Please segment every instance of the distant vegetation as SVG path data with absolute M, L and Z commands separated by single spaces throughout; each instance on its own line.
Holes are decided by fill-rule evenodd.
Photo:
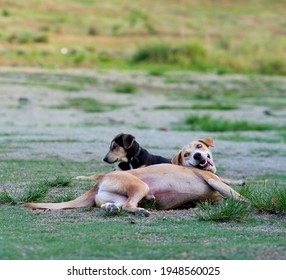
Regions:
M 16 65 L 54 67 L 81 67 L 125 69 L 142 69 L 154 73 L 161 73 L 167 70 L 181 70 L 212 71 L 220 74 L 229 73 L 250 73 L 286 75 L 286 43 L 285 39 L 286 25 L 285 11 L 286 7 L 286 2 L 277 0 L 270 1 L 262 0 L 247 1 L 243 0 L 233 1 L 183 1 L 178 4 L 176 1 L 165 0 L 151 1 L 141 0 L 135 1 L 127 0 L 119 1 L 111 0 L 107 3 L 103 1 L 82 1 L 52 0 L 47 2 L 27 0 L 14 0 L 1 5 L 0 14 L 0 65 Z

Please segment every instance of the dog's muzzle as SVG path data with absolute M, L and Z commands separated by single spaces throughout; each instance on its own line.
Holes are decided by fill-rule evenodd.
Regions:
M 114 163 L 118 161 L 117 159 L 113 160 L 111 159 L 107 156 L 105 156 L 103 160 L 106 162 L 110 164 Z
M 204 169 L 205 169 L 209 166 L 215 167 L 214 166 L 214 164 L 210 156 L 208 154 L 206 158 L 200 153 L 199 152 L 195 153 L 193 157 L 198 163 L 196 166 L 199 168 Z

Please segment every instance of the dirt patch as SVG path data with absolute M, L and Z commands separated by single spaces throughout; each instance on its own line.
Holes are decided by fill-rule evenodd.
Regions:
M 220 117 L 232 119 L 242 119 L 275 124 L 285 122 L 286 109 L 280 108 L 274 111 L 266 107 L 254 104 L 247 105 L 248 101 L 240 104 L 235 111 L 205 110 L 191 110 L 192 101 L 174 98 L 174 92 L 188 91 L 192 96 L 194 88 L 198 87 L 201 82 L 209 82 L 211 87 L 222 83 L 227 90 L 249 81 L 248 77 L 239 75 L 221 76 L 212 74 L 174 73 L 173 76 L 179 81 L 171 83 L 165 81 L 169 76 L 154 77 L 140 72 L 100 72 L 81 70 L 50 71 L 41 69 L 19 69 L 1 68 L 0 73 L 1 92 L 0 99 L 0 124 L 2 129 L 0 134 L 1 158 L 40 159 L 56 158 L 60 160 L 87 161 L 91 160 L 101 161 L 107 150 L 111 139 L 120 132 L 127 132 L 136 136 L 138 142 L 153 153 L 168 157 L 174 156 L 182 146 L 194 139 L 209 136 L 215 137 L 216 146 L 213 152 L 220 174 L 235 177 L 251 177 L 266 173 L 285 172 L 286 168 L 285 162 L 286 146 L 284 142 L 268 143 L 268 139 L 277 138 L 277 132 L 273 131 L 255 132 L 242 132 L 238 134 L 244 137 L 265 139 L 265 141 L 242 141 L 220 140 L 221 136 L 229 133 L 211 132 L 179 131 L 172 130 L 172 124 L 181 122 L 187 114 L 209 114 L 214 117 Z M 63 104 L 65 98 L 90 97 L 106 103 L 120 103 L 123 107 L 100 113 L 90 113 L 74 109 L 52 109 L 51 106 Z M 80 90 L 71 91 L 60 89 L 59 85 L 72 84 L 72 79 L 65 81 L 65 76 L 94 78 L 95 84 L 84 83 L 80 85 Z M 114 85 L 128 82 L 133 84 L 139 89 L 133 94 L 119 94 L 114 91 Z M 154 107 L 161 105 L 179 105 L 190 105 L 190 110 L 155 110 Z M 279 82 L 285 89 L 286 82 L 284 78 L 266 78 L 265 82 Z M 253 153 L 258 150 L 275 151 L 268 156 L 263 153 Z M 47 75 L 47 82 L 38 79 L 40 74 Z M 264 114 L 267 108 L 276 116 Z

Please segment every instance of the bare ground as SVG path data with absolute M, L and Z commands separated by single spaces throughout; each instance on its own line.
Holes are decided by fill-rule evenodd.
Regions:
M 180 122 L 189 113 L 200 114 L 210 113 L 214 117 L 224 117 L 230 119 L 244 119 L 252 121 L 277 124 L 285 122 L 286 109 L 280 108 L 275 117 L 270 117 L 264 112 L 269 109 L 263 106 L 243 105 L 233 111 L 214 111 L 210 112 L 203 110 L 153 110 L 156 105 L 186 105 L 185 100 L 169 98 L 168 91 L 177 90 L 191 91 L 197 84 L 188 82 L 166 83 L 163 77 L 155 77 L 139 72 L 134 73 L 124 72 L 102 72 L 79 70 L 52 71 L 34 68 L 22 69 L 0 68 L 0 144 L 4 147 L 0 154 L 2 159 L 40 159 L 57 158 L 61 160 L 86 161 L 101 161 L 108 149 L 111 139 L 118 133 L 125 132 L 135 135 L 139 143 L 153 153 L 171 157 L 177 153 L 180 148 L 192 140 L 211 135 L 215 140 L 216 146 L 213 150 L 216 165 L 220 167 L 222 175 L 238 178 L 250 178 L 268 173 L 281 173 L 286 171 L 286 145 L 282 142 L 268 143 L 268 139 L 276 138 L 276 132 L 271 131 L 261 132 L 241 132 L 240 135 L 264 138 L 263 142 L 242 142 L 219 140 L 215 138 L 228 133 L 211 132 L 175 131 L 170 129 L 172 124 Z M 25 75 L 34 73 L 80 75 L 98 80 L 96 85 L 88 85 L 78 91 L 68 91 L 35 84 L 28 82 Z M 50 106 L 60 105 L 69 97 L 93 97 L 102 102 L 122 104 L 122 108 L 106 112 L 96 113 L 89 113 L 74 109 L 51 109 Z M 188 81 L 197 81 L 206 80 L 225 83 L 231 88 L 233 81 L 246 81 L 247 77 L 238 75 L 226 76 L 220 76 L 213 74 L 203 74 L 183 73 L 188 77 Z M 114 92 L 114 85 L 125 82 L 130 82 L 140 88 L 136 94 L 121 94 Z M 286 87 L 286 78 L 264 78 L 273 81 L 277 81 Z M 26 98 L 27 104 L 19 104 L 21 97 Z M 61 82 L 61 76 L 54 82 Z

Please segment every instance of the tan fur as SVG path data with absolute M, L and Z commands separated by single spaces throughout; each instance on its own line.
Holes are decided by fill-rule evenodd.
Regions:
M 108 152 L 105 157 L 108 162 L 110 163 L 114 163 L 119 161 L 123 161 L 128 162 L 127 155 L 127 154 L 124 148 L 119 146 L 118 144 L 114 143 L 113 142 L 113 146 L 112 150 L 108 151 Z
M 157 209 L 173 209 L 193 201 L 199 201 L 204 200 L 215 201 L 219 200 L 222 196 L 232 197 L 236 200 L 245 200 L 239 194 L 220 180 L 220 178 L 211 172 L 190 167 L 186 167 L 170 164 L 160 164 L 127 171 L 116 171 L 108 173 L 104 176 L 100 176 L 98 184 L 91 190 L 74 200 L 68 202 L 56 203 L 28 203 L 23 206 L 33 209 L 60 209 L 84 207 L 95 205 L 113 213 L 118 212 L 121 208 L 134 213 L 141 212 L 148 217 L 149 212 L 143 208 L 138 208 L 138 203 L 143 199 L 149 200 L 156 199 L 157 203 Z
M 213 138 L 209 137 L 206 137 L 208 138 L 196 140 L 191 142 L 182 148 L 172 159 L 172 163 L 177 165 L 198 167 L 199 161 L 197 161 L 193 159 L 193 155 L 198 152 L 202 154 L 204 158 L 207 158 L 207 155 L 209 155 L 213 162 L 213 157 L 209 147 L 214 147 L 214 142 Z M 210 171 L 214 173 L 216 173 L 216 168 L 214 164 L 212 165 L 214 166 L 208 165 L 207 167 L 203 168 L 202 169 Z
M 198 141 L 203 143 L 208 147 L 212 146 L 210 147 L 215 147 L 213 138 L 211 137 L 206 137 L 208 138 L 200 139 Z
M 215 145 L 213 138 L 209 137 L 206 138 L 193 141 L 182 148 L 172 159 L 172 163 L 178 165 L 187 166 L 185 167 L 193 166 L 195 167 L 197 163 L 196 161 L 192 160 L 193 155 L 197 152 L 199 152 L 206 156 L 208 154 L 213 161 L 213 157 L 211 152 L 208 147 L 214 147 Z M 243 185 L 245 183 L 244 180 L 235 180 L 228 178 L 222 178 L 221 176 L 221 180 L 228 185 L 239 186 Z M 211 166 L 209 165 L 204 168 L 202 168 L 202 169 L 210 171 L 214 173 L 216 173 L 216 169 L 215 165 Z M 203 144 L 201 148 L 198 149 L 197 146 L 199 143 Z M 186 153 L 190 155 L 186 156 L 185 155 Z

